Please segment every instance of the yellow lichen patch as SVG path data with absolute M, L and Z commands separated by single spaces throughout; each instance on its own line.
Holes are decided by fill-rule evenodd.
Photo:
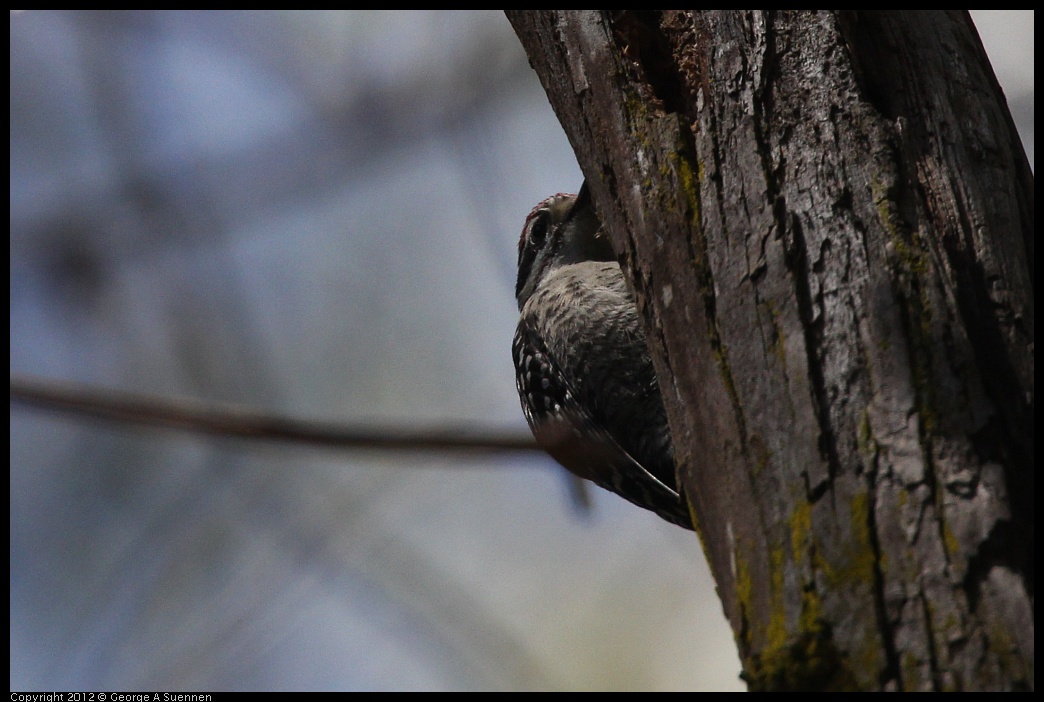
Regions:
M 853 496 L 850 503 L 852 532 L 858 542 L 859 547 L 856 552 L 851 554 L 850 573 L 858 582 L 869 583 L 874 579 L 875 555 L 870 536 L 870 501 L 868 492 L 862 492 Z
M 810 554 L 809 549 L 812 530 L 812 505 L 804 500 L 800 500 L 792 514 L 790 519 L 791 545 L 795 562 L 799 565 L 806 564 Z
M 757 654 L 745 657 L 742 676 L 747 682 L 751 691 L 855 691 L 859 689 L 855 678 L 844 657 L 835 646 L 829 628 L 818 623 L 813 630 L 803 632 L 783 646 L 765 650 Z
M 785 556 L 782 545 L 774 545 L 770 551 L 770 592 L 771 606 L 766 634 L 766 646 L 770 649 L 777 649 L 786 645 L 787 638 L 786 617 L 784 602 L 784 578 Z
M 700 224 L 700 217 L 699 172 L 701 168 L 697 163 L 697 173 L 694 172 L 688 159 L 679 151 L 672 155 L 671 160 L 679 179 L 682 191 L 689 209 L 690 222 L 694 231 L 698 229 Z
M 753 582 L 751 577 L 747 560 L 737 544 L 733 556 L 736 570 L 735 577 L 735 587 L 739 611 L 742 625 L 737 633 L 737 641 L 740 651 L 750 650 L 752 646 L 752 633 L 751 629 L 753 614 Z

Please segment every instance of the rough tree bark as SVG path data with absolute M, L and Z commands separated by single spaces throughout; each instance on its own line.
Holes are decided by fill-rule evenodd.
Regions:
M 511 11 L 507 12 L 573 145 L 643 312 L 676 444 L 680 471 L 751 689 L 1033 689 L 1033 178 L 998 85 L 969 16 L 963 12 Z

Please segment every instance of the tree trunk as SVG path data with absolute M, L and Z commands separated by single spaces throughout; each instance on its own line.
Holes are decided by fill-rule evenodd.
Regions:
M 1003 97 L 968 14 L 961 12 L 511 11 L 507 12 L 573 145 L 641 308 L 675 440 L 680 471 L 751 689 L 1033 689 L 1033 178 Z

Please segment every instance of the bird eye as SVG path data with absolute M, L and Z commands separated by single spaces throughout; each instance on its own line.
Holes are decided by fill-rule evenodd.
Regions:
M 549 212 L 546 210 L 542 210 L 535 215 L 530 228 L 529 239 L 533 246 L 539 248 L 543 245 L 547 235 Z

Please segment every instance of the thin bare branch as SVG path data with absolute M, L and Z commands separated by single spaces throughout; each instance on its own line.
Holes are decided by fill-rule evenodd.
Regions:
M 10 394 L 12 404 L 121 423 L 153 426 L 216 436 L 236 437 L 339 449 L 374 449 L 383 450 L 477 452 L 540 451 L 529 435 L 454 427 L 420 429 L 364 427 L 349 427 L 332 423 L 293 419 L 268 413 L 248 407 L 182 399 L 177 400 L 139 395 L 68 382 L 21 377 L 11 377 Z

